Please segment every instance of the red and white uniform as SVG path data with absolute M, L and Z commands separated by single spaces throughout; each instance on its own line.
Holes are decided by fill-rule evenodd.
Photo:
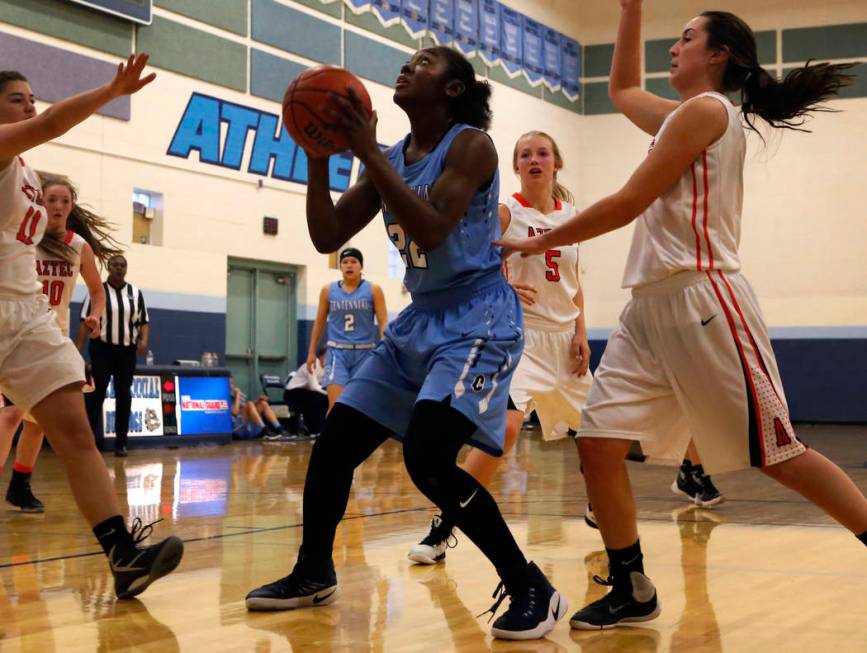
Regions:
M 42 292 L 47 296 L 50 309 L 56 313 L 59 326 L 64 334 L 69 335 L 69 309 L 75 285 L 80 271 L 81 253 L 85 240 L 79 235 L 71 231 L 66 232 L 65 243 L 71 248 L 73 253 L 71 261 L 61 260 L 51 255 L 40 247 L 37 248 L 36 263 L 37 275 L 42 288 Z
M 510 281 L 530 284 L 538 290 L 535 303 L 530 306 L 522 304 L 525 326 L 525 349 L 511 381 L 510 396 L 517 409 L 525 413 L 535 410 L 539 417 L 544 439 L 551 439 L 566 436 L 568 429 L 578 430 L 581 414 L 592 380 L 590 371 L 580 378 L 572 373 L 571 346 L 580 310 L 573 301 L 580 288 L 577 268 L 578 246 L 572 245 L 550 250 L 543 255 L 530 257 L 512 256 L 507 262 Z M 575 214 L 575 208 L 556 199 L 554 212 L 545 215 L 532 207 L 518 192 L 504 203 L 510 211 L 511 219 L 504 238 L 522 238 L 539 235 L 560 225 Z
M 718 140 L 702 152 L 670 190 L 656 200 L 637 221 L 622 284 L 633 292 L 607 345 L 584 411 L 579 436 L 637 439 L 650 461 L 680 463 L 691 436 L 695 441 L 706 470 L 711 473 L 772 464 L 800 455 L 806 449 L 794 434 L 772 348 L 757 299 L 747 280 L 740 273 L 738 250 L 743 190 L 744 134 L 738 110 L 720 93 L 702 93 L 721 102 L 728 114 L 728 128 Z M 666 118 L 654 141 L 665 137 L 665 127 L 683 105 Z
M 0 170 L 0 385 L 7 396 L 26 412 L 42 399 L 63 386 L 84 381 L 84 363 L 71 341 L 61 332 L 54 313 L 48 310 L 48 303 L 36 274 L 36 247 L 44 234 L 46 220 L 39 177 L 17 156 Z

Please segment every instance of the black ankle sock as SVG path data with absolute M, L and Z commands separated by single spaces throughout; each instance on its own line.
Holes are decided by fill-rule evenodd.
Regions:
M 643 559 L 639 539 L 634 544 L 623 549 L 606 549 L 608 556 L 610 573 L 614 580 L 616 588 L 622 585 L 628 586 L 631 590 L 631 581 L 630 576 L 631 572 L 638 572 L 644 574 Z
M 697 475 L 702 476 L 705 474 L 702 464 L 699 464 L 692 467 L 692 471 L 696 473 Z
M 124 518 L 120 515 L 115 515 L 98 524 L 92 529 L 94 534 L 105 552 L 106 556 L 110 556 L 112 549 L 116 549 L 116 558 L 118 553 L 122 557 L 128 552 L 135 549 L 135 543 L 127 528 Z
M 311 555 L 302 550 L 299 550 L 298 559 L 298 564 L 301 565 L 305 572 L 316 579 L 328 576 L 334 569 L 333 561 L 330 555 L 323 556 Z
M 441 522 L 440 526 L 440 530 L 447 530 L 448 533 L 451 533 L 455 527 L 455 523 L 450 519 L 444 515 L 440 515 Z
M 693 468 L 693 466 L 691 460 L 687 458 L 683 459 L 681 467 L 688 470 Z
M 21 482 L 28 481 L 31 477 L 31 472 L 21 472 L 13 468 L 12 475 L 10 479 L 10 486 L 20 484 Z
M 864 532 L 858 535 L 856 535 L 857 539 L 867 546 L 867 531 Z
M 530 584 L 530 580 L 527 563 L 509 569 L 497 570 L 509 594 L 515 596 L 525 593 L 529 590 Z

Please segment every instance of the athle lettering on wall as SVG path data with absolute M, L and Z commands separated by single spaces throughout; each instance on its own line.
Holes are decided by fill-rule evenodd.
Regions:
M 194 150 L 202 163 L 240 171 L 252 130 L 252 146 L 246 171 L 250 174 L 307 185 L 307 154 L 291 138 L 277 115 L 195 92 L 190 97 L 167 151 L 168 155 L 188 159 Z M 344 191 L 349 187 L 354 158 L 349 151 L 329 157 L 330 186 L 333 191 Z

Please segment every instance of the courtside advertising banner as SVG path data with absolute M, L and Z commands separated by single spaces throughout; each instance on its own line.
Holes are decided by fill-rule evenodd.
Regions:
M 224 376 L 218 377 L 188 377 L 178 376 L 177 381 L 177 417 L 178 431 L 180 435 L 197 435 L 221 433 L 230 433 L 232 430 L 229 398 L 230 394 L 229 378 Z
M 131 406 L 128 435 L 132 437 L 139 436 L 164 436 L 163 413 L 160 376 L 152 375 L 134 375 L 131 389 Z M 113 377 L 107 388 L 105 400 L 103 404 L 103 417 L 104 433 L 106 437 L 116 437 L 116 405 L 114 381 Z

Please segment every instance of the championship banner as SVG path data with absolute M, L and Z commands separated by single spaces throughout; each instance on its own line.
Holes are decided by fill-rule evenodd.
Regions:
M 579 98 L 580 92 L 580 46 L 576 41 L 565 36 L 561 35 L 562 86 L 563 93 L 569 99 L 574 102 Z
M 544 65 L 543 38 L 544 26 L 526 16 L 522 16 L 522 27 L 523 73 L 531 86 L 538 86 L 543 82 L 545 70 Z
M 481 57 L 489 67 L 496 66 L 500 61 L 500 24 L 499 3 L 495 0 L 479 0 L 479 45 L 478 50 Z
M 543 37 L 544 81 L 546 86 L 552 91 L 559 91 L 562 85 L 561 35 L 555 30 L 545 27 Z
M 438 45 L 451 45 L 454 39 L 454 0 L 430 0 L 429 33 Z
M 345 5 L 355 14 L 361 14 L 366 13 L 370 11 L 372 6 L 372 0 L 344 0 Z
M 372 0 L 370 3 L 373 12 L 377 17 L 382 25 L 387 27 L 398 23 L 401 18 L 401 0 Z
M 523 66 L 522 47 L 523 43 L 522 34 L 522 15 L 500 3 L 500 63 L 508 75 L 513 78 L 521 73 Z
M 479 0 L 455 0 L 454 37 L 454 44 L 467 56 L 474 56 L 477 52 L 479 45 Z
M 428 0 L 402 0 L 401 5 L 401 23 L 412 38 L 420 38 L 427 32 L 429 12 Z

